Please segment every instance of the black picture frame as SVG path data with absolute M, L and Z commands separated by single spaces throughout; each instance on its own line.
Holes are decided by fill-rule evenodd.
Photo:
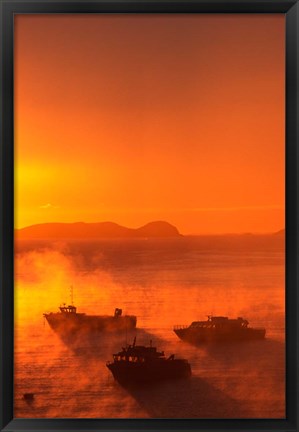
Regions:
M 85 431 L 92 430 L 120 432 L 125 431 L 203 431 L 207 430 L 216 431 L 294 431 L 298 430 L 298 283 L 297 269 L 298 243 L 298 127 L 298 77 L 298 56 L 299 44 L 298 33 L 299 11 L 297 1 L 293 0 L 124 0 L 94 0 L 90 1 L 78 0 L 63 1 L 45 0 L 0 0 L 1 50 L 1 139 L 0 152 L 1 170 L 0 265 L 0 356 L 0 397 L 0 429 L 7 432 L 18 431 Z M 13 62 L 13 25 L 14 15 L 30 13 L 137 13 L 283 13 L 286 17 L 286 336 L 286 419 L 237 419 L 82 419 L 13 419 L 13 365 L 14 343 L 13 337 L 14 273 L 14 193 L 13 185 L 14 165 L 14 144 Z

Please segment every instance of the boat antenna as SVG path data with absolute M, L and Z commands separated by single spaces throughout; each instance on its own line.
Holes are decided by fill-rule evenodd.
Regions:
M 70 288 L 71 303 L 72 307 L 73 305 L 73 285 L 71 285 Z

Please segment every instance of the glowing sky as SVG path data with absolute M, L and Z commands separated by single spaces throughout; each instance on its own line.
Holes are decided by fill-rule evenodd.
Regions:
M 270 232 L 284 228 L 284 102 L 285 22 L 284 15 L 238 15 L 20 15 L 15 18 L 15 154 L 16 228 L 43 222 L 97 222 L 109 220 L 130 227 L 137 227 L 153 220 L 165 220 L 177 226 L 181 233 Z

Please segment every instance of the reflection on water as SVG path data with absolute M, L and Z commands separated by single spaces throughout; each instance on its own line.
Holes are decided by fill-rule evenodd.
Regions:
M 284 386 L 285 382 L 284 341 L 284 252 L 281 240 L 270 236 L 190 237 L 162 240 L 116 240 L 89 242 L 23 242 L 19 244 L 16 262 L 15 383 L 15 417 L 37 417 L 174 418 L 282 418 L 285 414 Z M 174 353 L 189 360 L 192 366 L 193 375 L 191 379 L 163 383 L 147 388 L 130 390 L 122 388 L 113 379 L 105 364 L 126 342 L 130 343 L 136 333 L 138 344 L 148 344 L 150 340 L 167 355 Z M 69 287 L 74 286 L 74 300 L 79 312 L 94 314 L 113 314 L 114 307 L 121 307 L 125 313 L 137 315 L 139 329 L 135 332 L 109 337 L 80 341 L 75 346 L 63 343 L 42 318 L 43 311 L 56 311 L 61 303 L 70 301 Z M 179 340 L 172 330 L 173 324 L 188 324 L 194 320 L 205 319 L 208 314 L 246 317 L 252 326 L 265 326 L 267 330 L 266 340 L 238 344 L 210 345 L 195 347 Z M 34 393 L 34 401 L 28 401 L 22 397 L 26 393 Z

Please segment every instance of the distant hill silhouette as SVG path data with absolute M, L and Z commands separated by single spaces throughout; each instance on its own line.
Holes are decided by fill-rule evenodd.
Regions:
M 46 239 L 53 238 L 57 239 L 64 238 L 82 239 L 103 238 L 131 238 L 164 237 L 176 237 L 181 236 L 176 227 L 164 221 L 153 221 L 139 228 L 135 229 L 124 227 L 112 222 L 88 223 L 81 222 L 73 223 L 51 223 L 37 224 L 14 231 L 17 239 Z
M 285 229 L 282 229 L 274 233 L 275 236 L 281 236 L 281 237 L 285 236 Z

